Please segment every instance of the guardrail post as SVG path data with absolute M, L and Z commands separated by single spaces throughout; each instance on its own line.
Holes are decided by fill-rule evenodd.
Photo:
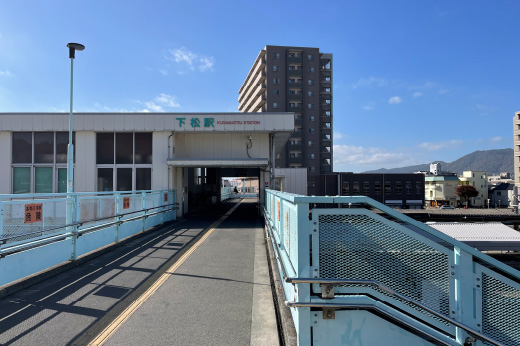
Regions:
M 115 197 L 116 211 L 116 219 L 117 223 L 116 226 L 115 243 L 118 243 L 120 239 L 119 233 L 120 229 L 120 225 L 121 217 L 120 215 L 121 211 L 121 202 L 119 193 L 116 193 Z
M 465 325 L 477 330 L 474 316 L 475 309 L 474 294 L 474 276 L 473 259 L 472 255 L 455 246 L 453 252 L 454 255 L 450 265 L 450 295 L 451 317 Z M 461 328 L 456 327 L 456 340 L 462 345 L 470 335 Z
M 69 207 L 67 211 L 67 225 L 73 225 L 77 219 L 76 215 L 77 203 L 77 195 L 73 194 L 67 194 L 67 204 Z M 72 237 L 72 249 L 71 260 L 76 262 L 77 258 L 77 240 L 78 236 L 77 229 L 77 225 L 67 226 L 67 231 L 71 233 Z
M 298 277 L 312 277 L 310 270 L 309 256 L 310 252 L 310 236 L 312 229 L 309 219 L 309 203 L 296 203 L 297 231 L 297 244 L 291 244 L 291 248 L 295 245 L 297 246 L 297 261 L 294 265 Z M 298 307 L 298 326 L 296 326 L 298 334 L 298 345 L 312 345 L 311 326 L 311 312 L 309 307 Z M 295 284 L 296 289 L 295 296 L 296 301 L 311 301 L 311 285 L 307 283 Z
M 147 213 L 145 209 L 146 209 L 146 194 L 143 190 L 141 193 L 142 207 L 143 214 L 142 221 L 142 232 L 144 232 L 146 228 L 145 226 L 146 224 L 146 217 L 145 217 Z

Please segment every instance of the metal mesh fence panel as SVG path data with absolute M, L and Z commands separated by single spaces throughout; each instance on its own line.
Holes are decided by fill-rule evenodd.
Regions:
M 324 278 L 358 279 L 375 280 L 446 315 L 449 315 L 449 258 L 447 254 L 441 252 L 419 240 L 393 227 L 388 223 L 377 220 L 365 215 L 319 215 L 319 266 L 320 276 Z M 338 293 L 342 292 L 339 287 Z
M 484 273 L 482 276 L 482 331 L 487 336 L 506 345 L 520 345 L 520 290 L 507 284 L 500 280 Z

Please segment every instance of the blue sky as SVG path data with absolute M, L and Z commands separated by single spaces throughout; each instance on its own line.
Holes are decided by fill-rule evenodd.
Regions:
M 515 111 L 520 111 L 520 1 L 423 0 L 335 1 L 326 2 L 306 1 L 293 2 L 277 1 L 74 1 L 0 0 L 0 112 L 39 112 L 68 111 L 70 67 L 66 42 L 81 42 L 87 50 L 77 53 L 74 68 L 74 110 L 81 112 L 165 111 L 170 112 L 223 112 L 238 111 L 238 91 L 259 51 L 267 44 L 317 47 L 334 56 L 334 167 L 336 171 L 363 171 L 385 167 L 390 168 L 439 160 L 450 162 L 475 150 L 513 147 L 512 119 Z

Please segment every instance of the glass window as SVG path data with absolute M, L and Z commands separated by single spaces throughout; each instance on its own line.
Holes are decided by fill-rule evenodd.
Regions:
M 151 168 L 136 168 L 136 190 L 151 190 Z
M 308 80 L 308 85 L 314 85 L 314 80 Z
M 389 182 L 385 182 L 385 194 L 391 194 L 391 186 Z
M 131 191 L 132 189 L 132 168 L 117 168 L 117 191 Z
M 402 192 L 402 183 L 399 181 L 397 181 L 395 185 L 396 194 L 401 194 Z
M 56 135 L 56 163 L 67 163 L 67 150 L 69 138 L 69 136 L 68 132 L 57 132 Z M 75 144 L 75 133 L 73 133 L 72 136 L 72 142 L 74 146 Z M 74 153 L 75 151 L 75 146 L 74 148 Z M 75 159 L 75 154 L 74 157 Z
M 32 163 L 32 132 L 12 132 L 13 139 L 12 154 L 12 163 Z
M 314 55 L 313 54 L 309 54 L 308 56 L 308 60 L 314 60 Z
M 379 182 L 375 182 L 374 187 L 374 193 L 377 195 L 381 194 L 381 183 Z
M 275 58 L 280 58 L 280 53 L 276 52 L 275 52 L 273 56 Z
M 133 164 L 133 133 L 116 133 L 116 164 Z
M 30 185 L 31 177 L 31 167 L 13 167 L 13 193 L 15 194 L 30 193 L 31 191 Z
M 152 164 L 152 133 L 135 133 L 135 164 Z
M 98 168 L 98 180 L 97 187 L 98 191 L 113 191 L 113 169 L 111 168 Z
M 280 67 L 277 65 L 273 65 L 273 71 L 280 71 Z
M 315 120 L 315 116 L 311 115 L 310 117 L 309 115 L 309 121 L 314 121 Z
M 57 180 L 58 188 L 58 193 L 63 193 L 67 192 L 67 169 L 65 168 L 58 168 L 58 182 Z
M 370 193 L 370 186 L 369 182 L 364 182 L 363 186 L 364 188 L 364 195 L 369 195 Z
M 359 194 L 360 190 L 359 182 L 354 182 L 353 185 L 353 194 Z
M 310 159 L 314 159 L 315 158 L 315 154 L 314 153 L 310 153 L 309 155 L 308 153 L 308 158 Z
M 314 134 L 315 133 L 315 129 L 313 128 L 309 128 L 308 130 L 309 134 Z
M 53 172 L 53 167 L 35 167 L 35 193 L 53 193 L 53 184 L 52 180 Z
M 34 163 L 54 163 L 54 132 L 34 132 Z
M 314 109 L 314 104 L 308 104 L 308 109 Z
M 308 141 L 308 146 L 314 146 L 314 142 L 312 141 Z
M 314 91 L 308 91 L 308 96 L 314 96 Z
M 275 95 L 280 95 L 280 91 L 278 90 L 274 90 L 273 93 Z
M 273 108 L 277 108 L 275 109 L 280 108 L 279 103 L 275 103 L 277 102 L 273 103 Z
M 280 79 L 278 78 L 274 78 L 273 80 L 273 84 L 280 84 Z
M 97 164 L 114 164 L 114 133 L 97 133 L 96 150 Z M 108 190 L 112 192 L 112 189 Z M 105 190 L 100 190 L 103 191 Z
M 344 196 L 348 196 L 350 194 L 349 183 L 343 183 L 342 188 L 342 195 Z
M 309 72 L 314 72 L 315 70 L 315 68 L 313 67 L 309 67 L 308 71 L 309 69 Z

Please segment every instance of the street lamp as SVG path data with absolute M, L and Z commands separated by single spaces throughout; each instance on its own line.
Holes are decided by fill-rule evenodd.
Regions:
M 73 160 L 73 152 L 72 136 L 73 128 L 73 63 L 75 56 L 75 51 L 82 51 L 86 48 L 84 45 L 77 43 L 68 43 L 67 46 L 69 49 L 69 57 L 71 60 L 71 69 L 70 92 L 70 103 L 69 126 L 69 141 L 67 151 L 67 193 L 72 193 L 74 190 Z

